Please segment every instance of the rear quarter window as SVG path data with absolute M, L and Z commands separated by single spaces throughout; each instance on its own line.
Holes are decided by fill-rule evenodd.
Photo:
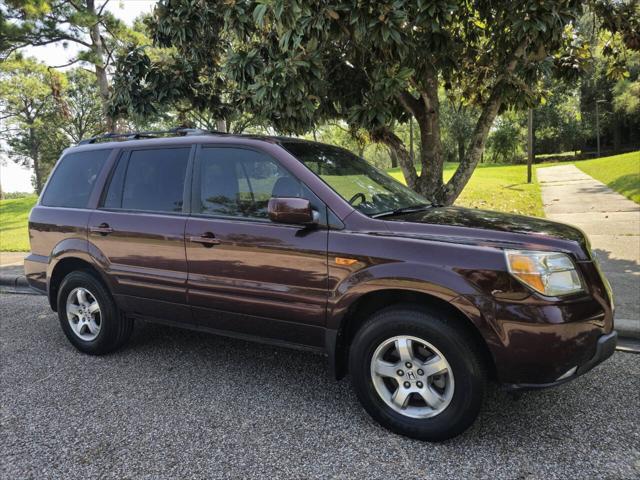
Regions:
M 71 153 L 63 156 L 50 179 L 42 198 L 41 204 L 45 206 L 75 208 L 86 208 L 97 178 L 112 150 L 108 149 Z

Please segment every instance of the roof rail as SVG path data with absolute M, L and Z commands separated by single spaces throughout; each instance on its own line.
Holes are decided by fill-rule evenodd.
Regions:
M 201 135 L 217 134 L 224 135 L 224 132 L 212 131 L 195 128 L 190 128 L 179 127 L 167 130 L 132 132 L 118 133 L 112 132 L 99 135 L 86 139 L 81 140 L 78 145 L 94 144 L 102 140 L 124 139 L 128 140 L 146 138 L 157 138 L 161 136 L 175 135 L 178 136 Z

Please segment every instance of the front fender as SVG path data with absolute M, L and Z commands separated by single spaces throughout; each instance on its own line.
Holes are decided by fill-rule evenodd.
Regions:
M 348 275 L 343 275 L 341 280 L 331 294 L 329 304 L 327 328 L 338 330 L 347 312 L 356 301 L 364 295 L 377 291 L 400 290 L 426 294 L 450 303 L 461 295 L 476 295 L 480 293 L 466 278 L 450 268 L 429 266 L 417 263 L 401 262 L 393 262 L 374 265 L 360 269 L 354 268 Z

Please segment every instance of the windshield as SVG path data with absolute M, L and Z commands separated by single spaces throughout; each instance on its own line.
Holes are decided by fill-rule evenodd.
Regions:
M 326 145 L 311 143 L 291 141 L 285 142 L 281 145 L 321 178 L 343 198 L 349 202 L 353 207 L 368 215 L 373 216 L 393 212 L 401 209 L 416 208 L 432 205 L 427 199 L 416 193 L 362 159 L 343 149 Z

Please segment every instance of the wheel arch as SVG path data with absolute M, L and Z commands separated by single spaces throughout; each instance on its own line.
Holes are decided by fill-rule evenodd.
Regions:
M 374 312 L 396 305 L 411 305 L 421 308 L 433 309 L 446 312 L 447 318 L 451 318 L 458 328 L 466 330 L 477 344 L 478 349 L 481 353 L 491 379 L 495 377 L 496 365 L 488 345 L 482 334 L 471 318 L 458 308 L 448 301 L 435 295 L 423 291 L 387 288 L 368 292 L 360 296 L 349 306 L 342 319 L 337 330 L 329 330 L 327 342 L 327 348 L 332 371 L 338 380 L 347 374 L 348 357 L 351 343 L 357 332 L 366 321 Z
M 49 274 L 48 289 L 47 288 L 49 304 L 54 311 L 57 311 L 57 298 L 59 287 L 66 275 L 74 271 L 82 270 L 90 272 L 107 287 L 108 284 L 90 259 L 78 256 L 67 256 L 56 261 Z

